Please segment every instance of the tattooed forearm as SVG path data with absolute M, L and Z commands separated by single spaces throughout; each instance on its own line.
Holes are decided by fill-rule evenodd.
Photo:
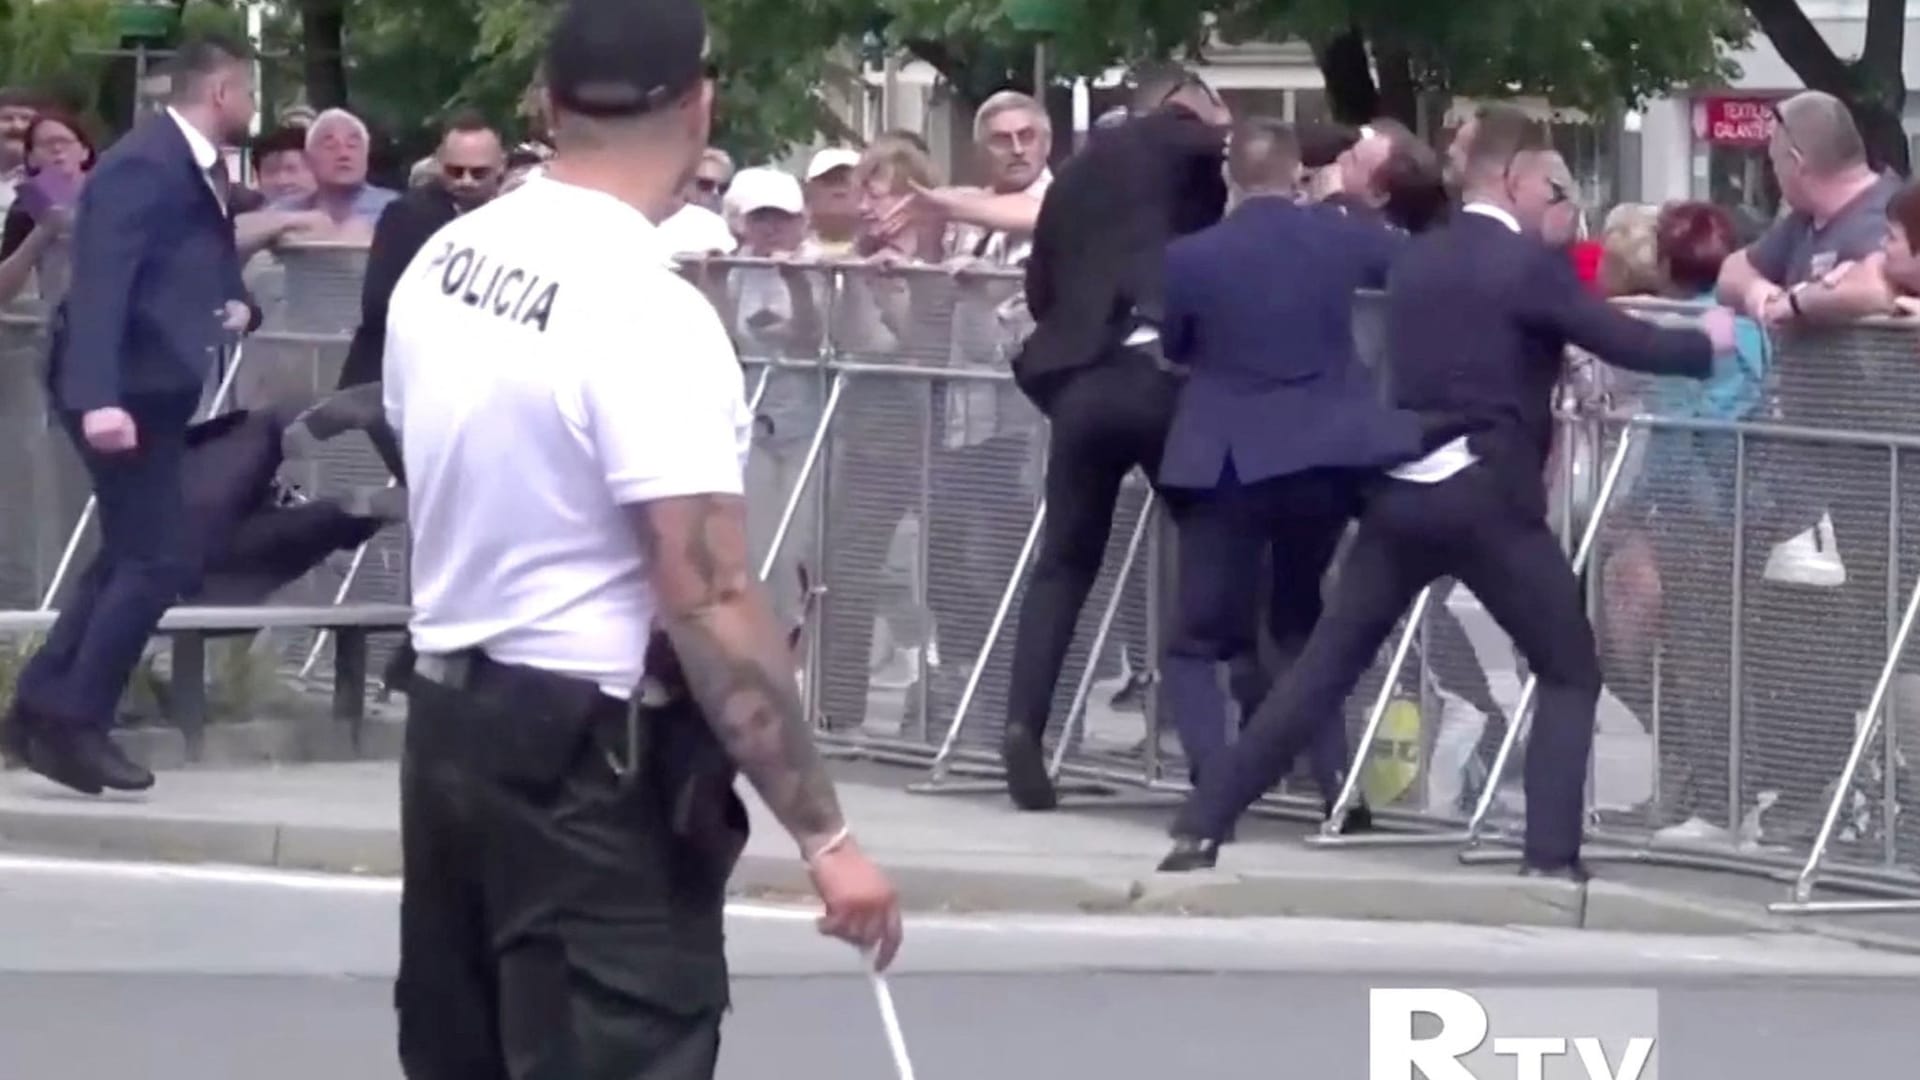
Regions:
M 809 731 L 794 674 L 794 664 L 748 561 L 743 505 L 738 498 L 692 497 L 659 501 L 632 510 L 635 527 L 649 561 L 662 621 L 688 688 L 730 756 L 782 824 L 806 847 L 817 846 L 840 828 L 843 822 L 835 791 Z

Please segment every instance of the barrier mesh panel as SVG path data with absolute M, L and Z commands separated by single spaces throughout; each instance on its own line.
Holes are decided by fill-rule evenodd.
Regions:
M 43 320 L 32 315 L 8 315 L 0 319 L 0 447 L 0 459 L 6 463 L 0 474 L 0 604 L 18 610 L 38 607 L 56 572 L 62 552 L 88 501 L 89 486 L 77 455 L 48 410 L 44 380 L 48 343 Z M 67 575 L 70 582 L 94 553 L 93 530 L 89 529 Z

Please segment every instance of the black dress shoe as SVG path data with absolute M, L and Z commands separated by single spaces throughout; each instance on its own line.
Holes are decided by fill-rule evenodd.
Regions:
M 1007 726 L 1003 737 L 1002 755 L 1010 798 L 1019 809 L 1030 812 L 1049 811 L 1058 807 L 1057 795 L 1044 761 L 1043 743 L 1039 735 L 1017 724 Z
M 155 783 L 154 773 L 129 759 L 105 731 L 90 725 L 76 726 L 64 730 L 40 729 L 32 732 L 27 762 L 31 770 L 58 784 L 87 795 L 97 795 L 106 790 L 133 792 L 150 789 Z
M 1592 875 L 1583 863 L 1577 860 L 1569 864 L 1552 867 L 1538 866 L 1523 862 L 1520 872 L 1521 877 L 1564 881 L 1571 884 L 1584 886 L 1591 881 Z
M 1157 869 L 1162 873 L 1184 873 L 1212 869 L 1217 865 L 1219 842 L 1191 837 L 1176 837 L 1174 849 L 1162 860 Z

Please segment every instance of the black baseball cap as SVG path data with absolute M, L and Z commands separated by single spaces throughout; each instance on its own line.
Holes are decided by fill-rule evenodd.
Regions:
M 1297 134 L 1301 150 L 1301 164 L 1308 169 L 1325 168 L 1336 163 L 1341 155 L 1359 141 L 1361 135 L 1356 129 L 1337 123 L 1309 121 L 1297 124 Z
M 544 66 L 548 91 L 555 105 L 565 111 L 592 117 L 631 117 L 666 108 L 694 88 L 707 73 L 707 25 L 699 0 L 568 0 L 558 16 L 549 41 Z

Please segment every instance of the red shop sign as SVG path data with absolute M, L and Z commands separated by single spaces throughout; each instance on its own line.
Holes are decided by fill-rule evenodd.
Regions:
M 1705 99 L 1700 135 L 1712 144 L 1732 146 L 1757 147 L 1766 145 L 1773 131 L 1775 100 L 1770 98 L 1713 97 Z

